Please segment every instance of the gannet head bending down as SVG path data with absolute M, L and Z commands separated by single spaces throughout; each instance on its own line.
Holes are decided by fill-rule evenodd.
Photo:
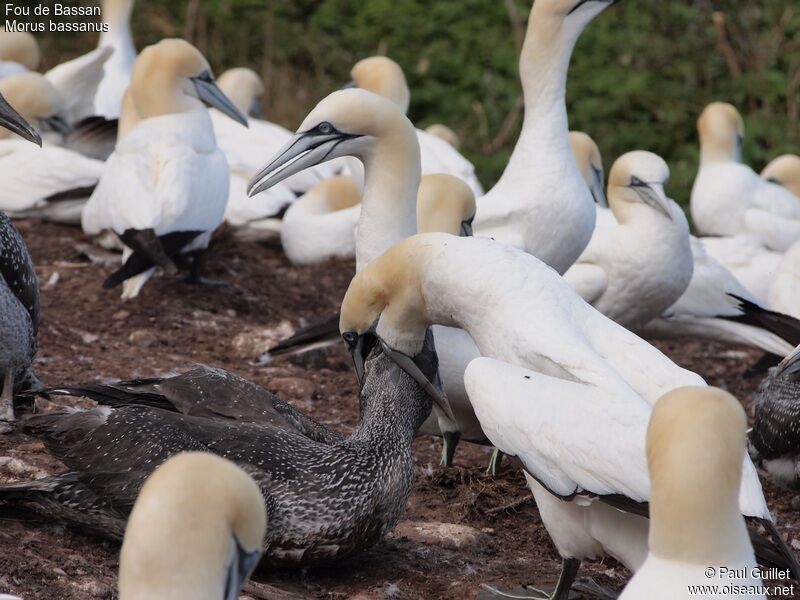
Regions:
M 148 47 L 137 58 L 133 71 L 130 90 L 132 100 L 141 119 L 145 119 L 164 115 L 190 112 L 206 106 L 215 108 L 243 125 L 247 125 L 247 118 L 220 89 L 215 81 L 210 67 L 204 56 L 192 45 L 181 39 L 166 39 Z
M 468 185 L 457 177 L 446 174 L 425 175 L 421 180 L 417 200 L 417 228 L 420 233 L 433 232 L 441 232 L 455 235 L 472 236 L 472 222 L 475 216 L 476 206 L 474 194 Z
M 701 165 L 725 162 L 742 162 L 742 146 L 744 138 L 744 124 L 741 116 L 736 108 L 729 103 L 719 102 L 712 102 L 702 112 L 697 122 L 701 151 L 700 161 Z
M 240 67 L 227 70 L 218 78 L 217 83 L 223 92 L 242 113 L 257 118 L 262 118 L 261 102 L 264 91 L 264 85 L 259 75 L 249 68 Z
M 96 235 L 106 230 L 113 230 L 126 246 L 122 267 L 108 277 L 103 284 L 108 290 L 124 282 L 123 299 L 134 298 L 158 266 L 172 274 L 178 271 L 173 260 L 182 253 L 194 257 L 190 281 L 204 283 L 199 271 L 212 233 L 222 221 L 229 190 L 228 166 L 224 155 L 217 145 L 207 107 L 212 107 L 241 124 L 247 124 L 246 118 L 216 85 L 207 61 L 199 51 L 183 39 L 166 39 L 144 49 L 136 61 L 126 101 L 126 119 L 131 118 L 135 124 L 124 123 L 116 149 L 109 159 L 101 181 L 83 211 L 82 226 L 87 235 Z
M 783 186 L 800 198 L 800 156 L 789 154 L 784 154 L 772 160 L 761 172 L 761 177 L 773 183 Z
M 251 196 L 304 169 L 341 156 L 355 156 L 364 164 L 365 178 L 361 212 L 356 235 L 356 266 L 357 270 L 397 242 L 416 233 L 416 197 L 420 176 L 419 147 L 413 126 L 395 104 L 380 96 L 361 89 L 345 89 L 333 93 L 321 101 L 304 120 L 297 133 L 276 156 L 252 178 L 247 192 Z
M 246 472 L 228 460 L 209 453 L 189 452 L 175 455 L 156 469 L 143 485 L 129 518 L 120 555 L 119 591 L 121 600 L 140 600 L 162 598 L 209 600 L 235 600 L 260 559 L 267 523 L 265 504 L 258 485 Z
M 39 46 L 34 36 L 27 32 L 15 31 L 8 31 L 1 27 L 0 32 L 0 78 L 25 72 L 37 70 L 41 59 L 41 54 Z
M 605 193 L 604 172 L 602 158 L 598 146 L 588 134 L 580 131 L 569 131 L 569 138 L 570 144 L 580 172 L 584 180 L 588 185 L 596 204 L 600 207 L 608 208 L 608 203 Z
M 62 115 L 62 99 L 55 87 L 42 75 L 38 73 L 30 72 L 3 78 L 0 82 L 0 93 L 14 106 L 24 118 L 46 133 L 53 132 L 59 139 L 70 130 Z M 10 132 L 0 131 L 0 138 L 10 138 Z
M 619 598 L 633 600 L 644 598 L 662 600 L 685 597 L 690 586 L 715 584 L 708 574 L 709 566 L 743 574 L 725 582 L 740 586 L 761 586 L 761 578 L 754 574 L 756 563 L 746 525 L 739 508 L 738 495 L 741 479 L 747 421 L 742 407 L 734 397 L 719 388 L 677 388 L 664 396 L 655 404 L 647 431 L 647 457 L 651 484 L 649 548 L 647 559 L 628 584 Z M 766 597 L 762 595 L 731 594 L 735 598 Z
M 579 259 L 564 275 L 565 280 L 588 302 L 605 315 L 635 332 L 660 315 L 681 297 L 690 283 L 693 271 L 693 261 L 688 224 L 682 211 L 663 191 L 669 176 L 668 165 L 658 156 L 645 150 L 625 153 L 612 166 L 609 177 L 608 198 L 615 223 L 597 228 L 589 245 Z

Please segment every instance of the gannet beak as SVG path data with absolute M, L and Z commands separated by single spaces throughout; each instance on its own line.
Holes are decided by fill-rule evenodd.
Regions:
M 255 97 L 252 102 L 249 112 L 249 116 L 260 120 L 263 116 L 261 97 Z
M 671 220 L 673 220 L 670 203 L 663 191 L 663 187 L 659 184 L 649 184 L 637 179 L 630 186 L 637 194 L 644 203 L 665 215 Z
M 260 549 L 248 553 L 240 544 L 238 540 L 234 536 L 235 548 L 234 555 L 232 560 L 228 567 L 227 583 L 225 593 L 224 600 L 235 600 L 238 598 L 242 588 L 258 564 L 262 554 Z
M 425 348 L 418 356 L 413 358 L 392 348 L 374 332 L 374 328 L 360 335 L 353 332 L 344 332 L 343 337 L 353 360 L 359 385 L 363 387 L 364 379 L 366 358 L 376 343 L 380 344 L 383 351 L 387 356 L 422 387 L 432 400 L 450 419 L 455 419 L 452 410 L 444 393 L 442 384 L 438 369 L 438 359 L 433 348 L 433 338 L 430 329 L 426 332 L 425 346 L 429 351 L 425 353 Z M 423 361 L 422 367 L 417 364 L 417 360 Z M 433 373 L 429 376 L 424 373 L 423 370 Z
M 339 156 L 333 152 L 341 143 L 362 136 L 343 133 L 337 130 L 329 122 L 323 122 L 315 127 L 305 132 L 298 133 L 256 174 L 249 180 L 247 191 L 250 197 L 303 170 Z
M 566 14 L 568 15 L 573 13 L 579 8 L 585 4 L 592 2 L 602 2 L 608 4 L 613 4 L 619 0 L 582 0 L 572 7 L 572 9 Z
M 462 221 L 461 225 L 460 234 L 461 237 L 473 237 L 473 229 L 472 224 L 474 217 L 463 221 Z
M 200 75 L 191 79 L 194 84 L 198 97 L 207 106 L 215 108 L 232 119 L 247 127 L 248 125 L 247 119 L 217 85 L 210 72 L 206 71 Z
M 10 105 L 0 93 L 0 125 L 25 139 L 42 147 L 42 141 L 38 132 L 20 115 Z
M 54 131 L 60 134 L 65 135 L 71 133 L 72 127 L 67 123 L 65 119 L 58 115 L 52 115 L 52 116 L 40 119 L 42 125 L 51 131 Z
M 592 185 L 589 187 L 594 200 L 598 205 L 604 208 L 608 208 L 609 206 L 604 188 L 604 175 L 602 170 L 591 165 L 592 175 Z

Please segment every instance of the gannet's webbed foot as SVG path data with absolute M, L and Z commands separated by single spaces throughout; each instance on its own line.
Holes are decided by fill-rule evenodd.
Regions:
M 574 590 L 585 593 L 603 600 L 615 600 L 619 597 L 620 592 L 608 587 L 601 586 L 590 577 L 584 577 L 575 581 L 572 587 Z
M 497 476 L 501 467 L 502 459 L 504 455 L 499 449 L 495 448 L 489 461 L 486 473 L 492 476 Z
M 2 392 L 0 396 L 0 434 L 7 433 L 14 429 L 12 424 L 15 420 L 14 409 L 14 371 L 12 367 L 5 371 L 4 376 Z
M 444 432 L 442 436 L 443 442 L 442 453 L 440 462 L 440 466 L 449 467 L 453 465 L 453 457 L 460 438 L 460 432 Z
M 198 250 L 190 254 L 192 261 L 189 275 L 186 277 L 185 282 L 198 285 L 217 287 L 228 287 L 231 285 L 226 282 L 209 279 L 202 276 L 205 266 L 205 262 L 206 250 Z
M 506 598 L 516 600 L 576 600 L 580 596 L 571 589 L 581 563 L 579 559 L 571 558 L 562 559 L 562 569 L 555 589 L 550 593 L 546 590 L 531 586 L 526 586 L 524 590 L 506 590 L 486 584 L 481 585 L 482 590 L 477 600 L 489 600 L 493 598 Z

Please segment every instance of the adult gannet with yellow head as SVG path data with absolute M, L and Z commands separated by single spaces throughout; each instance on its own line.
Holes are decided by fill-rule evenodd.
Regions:
M 604 314 L 632 331 L 636 331 L 675 303 L 687 288 L 692 277 L 693 263 L 688 224 L 681 208 L 665 194 L 664 187 L 669 177 L 669 168 L 664 160 L 651 152 L 636 151 L 625 154 L 616 160 L 610 171 L 608 193 L 610 209 L 614 216 L 614 224 L 597 228 L 589 244 L 581 256 L 564 275 L 565 280 L 588 302 Z
M 761 172 L 761 177 L 770 182 L 775 183 L 784 187 L 800 198 L 800 156 L 792 154 L 784 154 L 773 159 Z
M 113 230 L 125 245 L 122 267 L 106 279 L 103 287 L 112 288 L 124 282 L 123 299 L 134 298 L 158 266 L 173 275 L 177 270 L 174 261 L 180 254 L 193 257 L 190 281 L 203 282 L 200 272 L 203 256 L 213 232 L 222 221 L 228 197 L 229 179 L 227 162 L 223 152 L 218 148 L 206 106 L 214 107 L 245 125 L 246 118 L 217 87 L 206 59 L 188 42 L 178 39 L 166 39 L 145 49 L 137 58 L 129 91 L 137 123 L 132 127 L 120 126 L 127 131 L 108 160 L 105 173 L 84 210 L 82 224 L 86 234 L 96 235 L 106 230 Z
M 188 452 L 175 455 L 156 469 L 143 485 L 129 518 L 120 555 L 119 600 L 171 599 L 176 600 L 235 600 L 261 557 L 267 522 L 265 504 L 258 485 L 243 469 L 228 460 L 209 453 Z
M 800 202 L 792 192 L 760 177 L 749 167 L 742 163 L 741 150 L 744 134 L 744 125 L 740 114 L 732 105 L 721 102 L 713 102 L 704 109 L 698 120 L 697 126 L 700 138 L 700 167 L 692 189 L 691 200 L 691 211 L 694 222 L 700 234 L 730 236 L 740 234 L 754 236 L 765 248 L 779 252 L 785 251 L 800 238 Z
M 41 132 L 44 142 L 42 149 L 35 147 L 6 130 L 0 130 L 0 170 L 4 183 L 0 190 L 0 208 L 12 217 L 38 217 L 53 221 L 75 224 L 79 223 L 83 205 L 104 172 L 104 163 L 86 157 L 79 153 L 58 146 L 68 129 L 65 119 L 63 97 L 43 75 L 33 72 L 11 75 L 0 80 L 0 92 L 23 117 Z

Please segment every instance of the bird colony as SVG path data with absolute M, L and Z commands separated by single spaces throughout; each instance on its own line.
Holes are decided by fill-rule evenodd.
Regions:
M 532 5 L 519 61 L 525 119 L 513 152 L 497 184 L 485 190 L 446 124 L 420 130 L 406 117 L 412 92 L 399 65 L 387 56 L 364 57 L 351 67 L 351 85 L 331 91 L 289 130 L 260 115 L 264 86 L 258 74 L 241 65 L 213 65 L 188 41 L 170 38 L 138 49 L 129 27 L 134 0 L 103 0 L 102 20 L 110 25 L 95 50 L 41 73 L 39 42 L 27 32 L 0 31 L 0 427 L 4 457 L 0 474 L 0 520 L 21 519 L 21 530 L 59 523 L 64 539 L 78 538 L 118 555 L 118 572 L 106 598 L 143 599 L 328 598 L 324 588 L 303 594 L 266 585 L 272 575 L 343 563 L 336 576 L 351 577 L 369 560 L 409 551 L 394 529 L 405 524 L 421 476 L 463 481 L 465 457 L 489 459 L 476 473 L 487 487 L 505 479 L 506 500 L 528 508 L 496 512 L 495 526 L 515 528 L 531 559 L 499 574 L 473 566 L 458 591 L 403 594 L 403 583 L 362 591 L 358 598 L 621 598 L 625 600 L 782 597 L 800 578 L 791 529 L 773 510 L 774 499 L 791 503 L 800 474 L 800 157 L 780 155 L 759 174 L 741 161 L 744 120 L 736 107 L 719 99 L 697 114 L 699 168 L 686 214 L 666 192 L 670 166 L 659 155 L 633 146 L 607 169 L 590 134 L 569 130 L 565 94 L 571 53 L 580 35 L 614 0 L 536 0 Z M 287 291 L 301 279 L 289 275 L 320 265 L 348 272 L 345 294 L 295 318 L 262 354 L 230 370 L 208 363 L 180 369 L 165 359 L 156 377 L 143 377 L 139 364 L 124 362 L 120 379 L 49 374 L 45 329 L 58 281 L 42 279 L 21 234 L 77 231 L 87 255 L 105 258 L 80 265 L 109 313 L 146 319 L 169 310 L 153 288 L 218 299 L 229 293 L 231 282 L 207 277 L 226 238 L 246 254 L 270 246 L 283 273 L 263 284 Z M 694 338 L 710 348 L 754 348 L 765 356 L 747 372 L 761 380 L 750 422 L 740 400 L 665 355 L 665 338 Z M 266 376 L 260 385 L 236 373 L 281 364 L 305 364 L 307 377 L 337 351 L 352 382 L 351 422 L 321 411 L 323 402 L 288 402 Z M 0 571 L 1 598 L 47 598 L 19 588 L 16 576 Z M 434 444 L 442 460 L 425 475 L 419 449 Z M 39 445 L 38 466 L 24 462 L 21 447 Z M 622 577 L 598 579 L 596 564 L 612 565 Z M 547 569 L 530 567 L 548 555 Z

